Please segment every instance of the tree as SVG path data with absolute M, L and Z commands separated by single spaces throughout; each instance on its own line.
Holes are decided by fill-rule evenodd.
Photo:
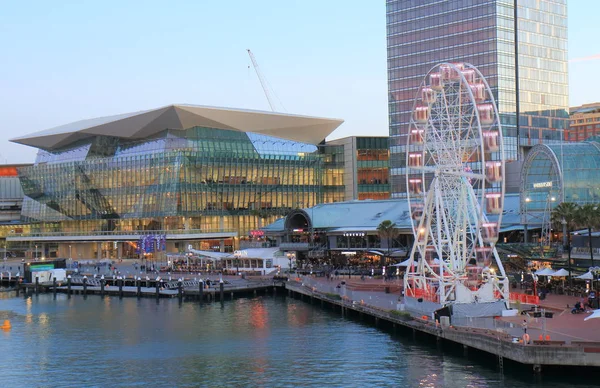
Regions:
M 599 221 L 598 209 L 597 205 L 593 204 L 585 204 L 580 206 L 577 210 L 576 215 L 576 221 L 579 227 L 585 227 L 588 232 L 588 240 L 590 252 L 591 266 L 594 267 L 594 261 L 592 245 L 592 229 L 598 225 Z
M 577 216 L 578 208 L 577 204 L 570 202 L 562 202 L 552 211 L 552 221 L 563 225 L 563 232 L 566 236 L 566 247 L 568 254 L 569 285 L 572 286 L 571 265 L 571 239 L 570 232 L 577 227 Z
M 381 240 L 387 240 L 387 257 L 390 257 L 391 249 L 391 241 L 398 236 L 399 232 L 396 224 L 389 220 L 384 220 L 378 225 L 377 230 L 379 236 Z M 384 261 L 381 265 L 386 265 L 386 259 L 384 256 Z

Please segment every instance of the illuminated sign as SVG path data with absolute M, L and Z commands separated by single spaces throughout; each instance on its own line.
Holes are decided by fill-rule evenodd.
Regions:
M 541 188 L 552 187 L 552 181 L 547 181 L 549 182 L 539 182 L 533 183 L 533 188 Z
M 357 254 L 355 253 L 357 252 L 351 251 L 342 251 L 341 254 L 346 255 L 352 256 Z
M 234 253 L 234 257 L 247 257 L 248 255 L 247 251 L 243 250 L 236 250 Z
M 254 237 L 260 237 L 264 236 L 264 231 L 260 230 L 251 230 L 250 233 L 251 236 Z

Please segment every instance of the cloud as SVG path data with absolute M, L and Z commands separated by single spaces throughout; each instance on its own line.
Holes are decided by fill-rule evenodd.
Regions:
M 569 62 L 580 62 L 593 60 L 600 59 L 600 54 L 596 54 L 594 55 L 585 57 L 581 57 L 577 58 L 569 59 Z

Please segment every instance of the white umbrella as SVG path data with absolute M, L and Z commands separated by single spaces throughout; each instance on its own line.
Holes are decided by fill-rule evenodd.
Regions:
M 410 265 L 411 260 L 410 258 L 400 263 L 394 264 L 390 266 L 401 267 L 406 267 Z
M 600 309 L 596 309 L 598 310 L 594 310 L 592 314 L 584 319 L 584 321 L 586 321 L 590 319 L 596 318 L 600 318 Z
M 565 279 L 563 278 L 569 275 L 569 272 L 566 270 L 562 268 L 561 269 L 555 272 L 549 274 L 548 276 L 559 277 L 563 277 L 562 284 L 563 289 L 564 287 Z
M 539 270 L 535 272 L 536 275 L 541 276 L 546 276 L 550 275 L 555 272 L 555 271 L 550 268 L 546 268 Z
M 558 277 L 564 277 L 569 275 L 569 272 L 566 270 L 561 268 L 561 269 L 553 273 L 549 274 L 549 276 Z
M 590 272 L 585 272 L 587 273 L 574 277 L 577 279 L 589 280 L 593 280 L 594 279 L 594 275 Z

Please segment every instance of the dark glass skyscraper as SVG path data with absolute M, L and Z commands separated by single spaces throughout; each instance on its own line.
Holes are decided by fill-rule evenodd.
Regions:
M 567 27 L 567 0 L 387 0 L 388 89 L 389 93 L 391 188 L 393 197 L 405 197 L 405 146 L 414 98 L 425 75 L 436 64 L 444 62 L 468 62 L 477 67 L 487 79 L 498 105 L 504 134 L 506 160 L 521 160 L 523 149 L 539 143 L 559 141 L 568 124 Z

